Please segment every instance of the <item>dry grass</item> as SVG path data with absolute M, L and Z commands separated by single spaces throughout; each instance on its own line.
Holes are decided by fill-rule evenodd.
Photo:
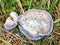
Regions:
M 54 21 L 54 25 L 53 26 L 55 27 L 53 28 L 53 32 L 50 34 L 50 36 L 44 38 L 37 41 L 32 41 L 27 39 L 23 34 L 21 34 L 21 33 L 17 27 L 14 29 L 10 31 L 6 31 L 3 26 L 4 25 L 4 23 L 7 17 L 8 17 L 10 12 L 12 12 L 12 11 L 16 11 L 18 14 L 24 13 L 24 11 L 26 11 L 28 8 L 38 8 L 38 9 L 41 9 L 41 7 L 44 7 L 44 8 L 42 8 L 43 9 L 45 10 L 49 9 L 50 5 L 51 4 L 52 0 L 50 0 L 50 3 L 48 3 L 48 5 L 46 5 L 46 0 L 43 0 L 43 2 L 41 3 L 41 7 L 39 7 L 40 3 L 39 2 L 41 2 L 41 0 L 38 0 L 38 1 L 37 0 L 33 0 L 33 3 L 31 2 L 32 4 L 30 4 L 30 6 L 29 6 L 30 1 L 27 0 L 26 1 L 25 0 L 23 1 L 21 0 L 21 3 L 20 2 L 18 2 L 19 0 L 17 0 L 17 6 L 14 5 L 16 2 L 14 2 L 12 1 L 13 3 L 12 2 L 13 6 L 9 4 L 10 5 L 10 7 L 9 6 L 6 6 L 6 5 L 8 5 L 8 3 L 6 5 L 4 5 L 5 4 L 2 0 L 0 0 L 1 3 L 0 3 L 0 38 L 2 38 L 3 40 L 0 40 L 0 45 L 5 45 L 6 44 L 6 45 L 60 45 L 60 1 L 59 0 L 57 4 L 56 3 L 52 11 L 52 13 L 51 14 L 53 18 Z M 6 44 L 7 41 L 7 44 Z M 48 8 L 46 9 L 46 8 Z M 2 2 L 1 2 L 2 1 Z M 5 1 L 6 2 L 6 1 Z M 45 2 L 44 2 L 45 1 Z M 5 6 L 6 6 L 6 7 Z M 6 8 L 7 7 L 7 8 Z M 20 11 L 21 10 L 21 11 Z

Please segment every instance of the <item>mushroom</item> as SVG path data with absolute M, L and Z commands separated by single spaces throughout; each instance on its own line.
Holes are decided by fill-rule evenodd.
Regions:
M 51 16 L 47 11 L 43 10 L 33 9 L 31 9 L 27 11 L 23 14 L 24 15 L 19 18 L 21 19 L 18 19 L 18 21 L 19 25 L 18 25 L 21 32 L 22 33 L 29 39 L 32 40 L 37 40 L 43 38 L 44 36 L 48 36 L 52 31 L 53 27 L 53 21 Z
M 7 18 L 5 24 L 4 23 L 4 27 L 6 30 L 10 30 L 16 27 L 17 26 L 18 14 L 15 12 L 11 12 L 10 15 L 11 16 Z

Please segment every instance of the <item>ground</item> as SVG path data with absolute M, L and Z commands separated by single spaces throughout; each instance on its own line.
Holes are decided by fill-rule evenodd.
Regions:
M 0 0 L 0 45 L 60 45 L 60 0 Z M 26 11 L 26 10 L 34 8 L 48 11 L 51 15 L 53 19 L 53 30 L 51 34 L 49 35 L 51 36 L 48 36 L 36 41 L 29 40 L 22 34 L 21 33 L 18 28 L 18 27 L 15 28 L 10 31 L 6 31 L 4 28 L 4 24 L 7 17 L 9 17 L 9 14 L 13 11 L 17 12 L 19 15 L 20 15 Z

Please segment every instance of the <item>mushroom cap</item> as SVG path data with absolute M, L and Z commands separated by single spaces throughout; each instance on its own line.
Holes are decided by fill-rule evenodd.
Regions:
M 4 27 L 6 30 L 10 30 L 16 27 L 17 26 L 18 14 L 15 12 L 11 12 L 10 15 L 11 16 L 7 18 L 5 24 L 4 23 Z
M 11 11 L 10 16 L 13 20 L 15 22 L 17 22 L 18 18 L 18 14 L 16 12 L 12 12 Z
M 51 16 L 47 11 L 35 9 L 31 9 L 27 11 L 23 14 L 24 15 L 19 18 L 21 19 L 18 19 L 19 25 L 18 25 L 20 29 L 21 33 L 22 33 L 29 39 L 33 40 L 37 40 L 45 36 L 47 36 L 52 32 L 53 26 L 53 21 Z
M 17 25 L 17 23 L 12 21 L 11 18 L 12 17 L 8 17 L 6 20 L 5 25 L 4 23 L 4 27 L 6 30 L 10 30 L 16 27 Z
M 26 32 L 25 30 L 22 26 L 18 25 L 21 32 L 23 34 L 30 40 L 37 40 L 43 38 L 42 36 L 38 36 L 34 37 L 28 34 L 27 30 Z

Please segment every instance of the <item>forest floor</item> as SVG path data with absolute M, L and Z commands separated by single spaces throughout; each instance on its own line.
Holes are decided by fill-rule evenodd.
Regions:
M 0 45 L 60 45 L 60 0 L 0 0 Z M 51 15 L 53 19 L 53 30 L 51 34 L 49 35 L 51 36 L 48 36 L 36 41 L 29 40 L 22 34 L 21 33 L 18 28 L 18 27 L 15 28 L 10 31 L 8 31 L 4 29 L 4 24 L 7 18 L 8 16 L 9 18 L 9 14 L 14 11 L 18 13 L 20 15 L 29 9 L 31 9 L 34 8 L 48 11 Z

